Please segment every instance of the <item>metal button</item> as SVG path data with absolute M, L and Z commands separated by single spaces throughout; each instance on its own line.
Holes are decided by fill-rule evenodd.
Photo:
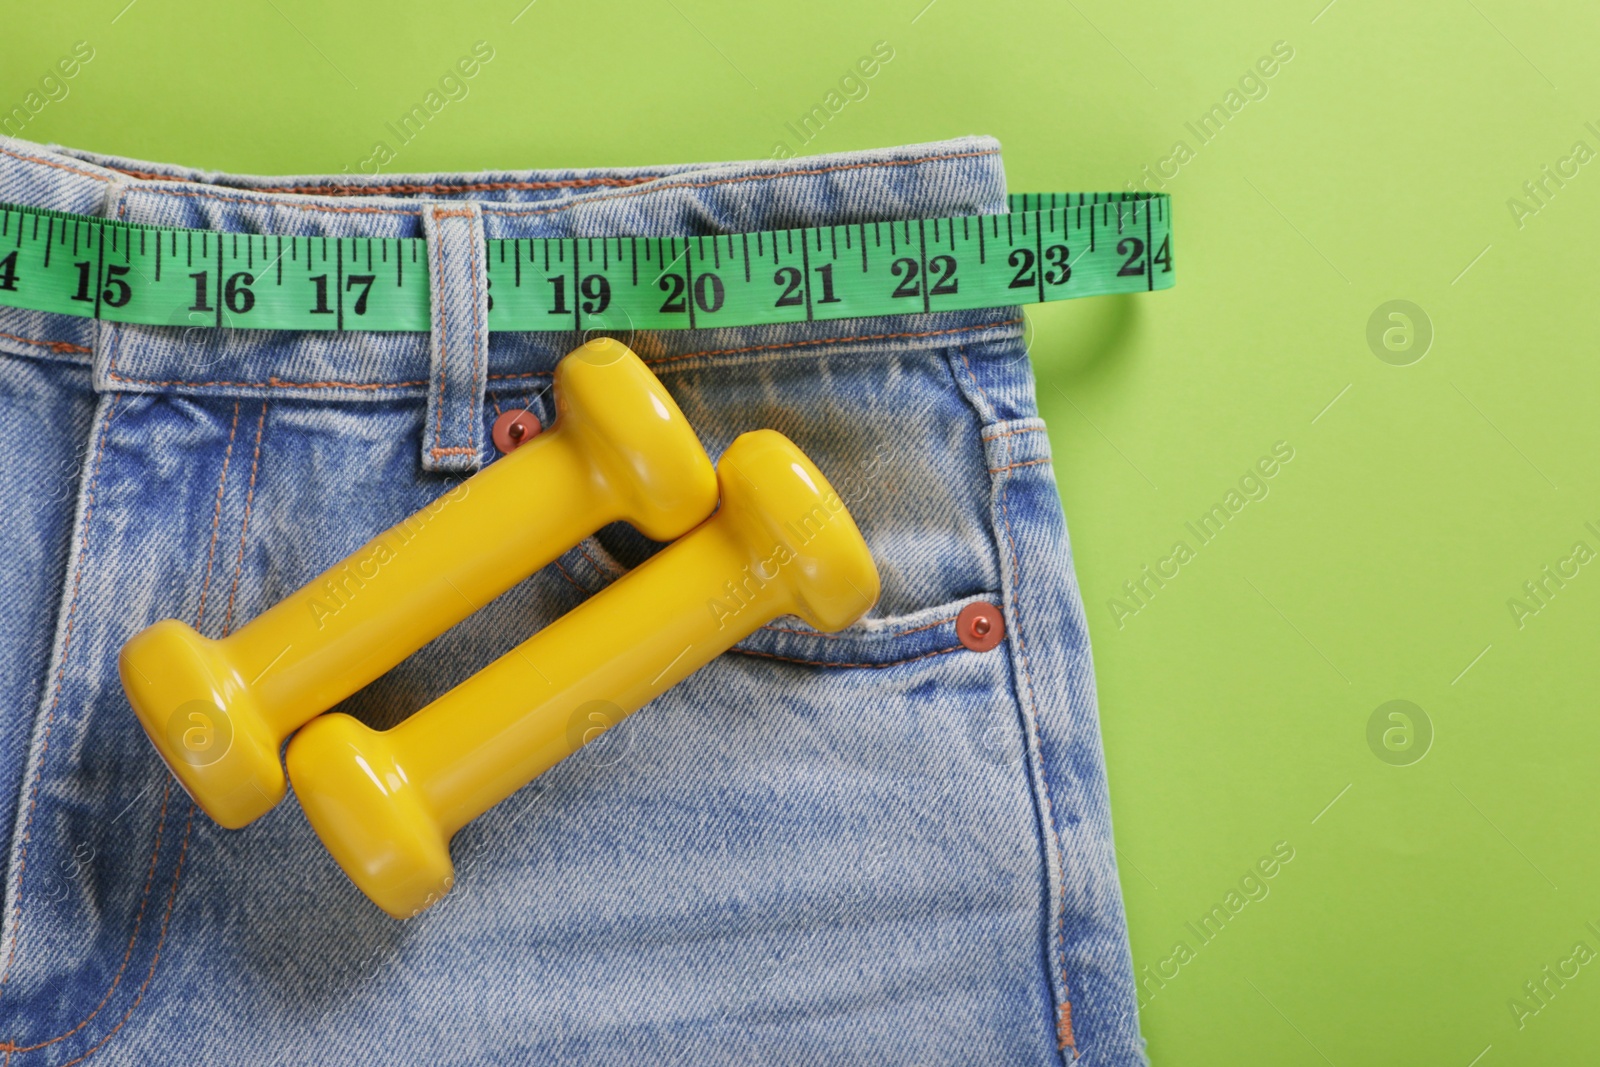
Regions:
M 956 622 L 957 635 L 962 644 L 971 651 L 984 652 L 993 649 L 1005 638 L 1005 625 L 1002 611 L 997 605 L 984 602 L 970 604 L 959 613 Z
M 528 410 L 519 409 L 506 411 L 497 417 L 492 428 L 492 437 L 495 447 L 502 453 L 509 453 L 539 434 L 542 428 L 539 418 Z

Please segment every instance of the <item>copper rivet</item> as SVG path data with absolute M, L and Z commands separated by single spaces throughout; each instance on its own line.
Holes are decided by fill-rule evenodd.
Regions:
M 492 437 L 495 447 L 502 453 L 509 453 L 541 432 L 542 427 L 538 417 L 528 410 L 518 409 L 505 411 L 497 417 L 492 428 Z
M 1005 626 L 1003 616 L 999 607 L 991 603 L 979 602 L 970 604 L 959 613 L 956 622 L 957 635 L 963 645 L 971 651 L 984 652 L 993 649 L 1005 638 Z

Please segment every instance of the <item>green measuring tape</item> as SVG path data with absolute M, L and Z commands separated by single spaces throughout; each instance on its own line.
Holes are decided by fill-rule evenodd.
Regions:
M 737 326 L 971 309 L 1168 288 L 1173 284 L 1170 199 L 1164 194 L 1013 194 L 1009 213 L 794 229 L 717 236 L 491 239 L 486 243 L 491 331 L 657 330 Z M 152 227 L 0 204 L 0 305 L 124 323 L 279 330 L 429 331 L 429 273 L 425 241 L 418 238 L 267 236 Z

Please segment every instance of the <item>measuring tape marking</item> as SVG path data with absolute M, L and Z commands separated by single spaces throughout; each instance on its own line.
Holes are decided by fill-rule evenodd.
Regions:
M 862 223 L 721 235 L 490 239 L 485 243 L 490 331 L 670 330 L 810 321 L 963 310 L 1167 288 L 1173 284 L 1170 200 L 1166 194 L 1012 194 L 1009 213 Z M 236 234 L 169 228 L 0 204 L 0 305 L 121 323 L 282 330 L 428 332 L 430 301 L 424 239 Z

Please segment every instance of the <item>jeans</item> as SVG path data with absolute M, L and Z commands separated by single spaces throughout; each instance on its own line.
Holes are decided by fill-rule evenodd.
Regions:
M 410 177 L 241 178 L 14 142 L 0 143 L 0 201 L 215 232 L 428 237 L 434 330 L 417 334 L 220 332 L 190 323 L 129 327 L 0 308 L 0 570 L 9 606 L 0 616 L 0 824 L 12 827 L 0 944 L 0 1028 L 6 1067 L 100 1064 L 1143 1064 L 1111 829 L 1088 636 L 1017 309 L 622 336 L 661 376 L 714 459 L 738 433 L 769 426 L 791 437 L 838 487 L 876 557 L 884 592 L 868 619 L 834 636 L 780 618 L 468 826 L 454 840 L 457 886 L 440 905 L 405 923 L 387 918 L 344 878 L 291 799 L 242 832 L 222 831 L 188 801 L 139 728 L 116 678 L 117 649 L 151 621 L 174 616 L 215 637 L 228 632 L 497 456 L 488 429 L 500 411 L 524 407 L 551 422 L 550 371 L 582 337 L 478 330 L 485 237 L 716 233 L 1005 210 L 998 144 L 976 138 L 796 161 Z M 660 548 L 629 527 L 615 525 L 582 542 L 340 706 L 373 727 L 391 727 Z M 1005 640 L 980 653 L 957 638 L 956 614 L 979 601 L 1003 611 Z

